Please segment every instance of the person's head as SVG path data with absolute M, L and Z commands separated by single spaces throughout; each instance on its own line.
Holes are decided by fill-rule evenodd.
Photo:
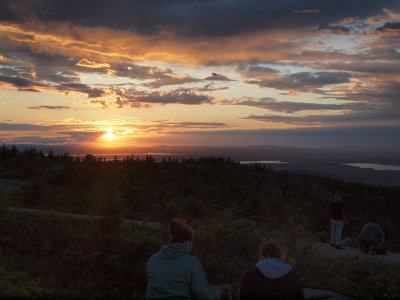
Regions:
M 176 218 L 175 218 L 171 220 L 169 228 L 170 236 L 170 243 L 174 243 L 178 242 L 186 244 L 188 246 L 189 250 L 191 250 L 192 240 L 193 240 L 194 232 L 192 228 L 187 225 L 186 224 L 185 220 Z
M 281 256 L 281 250 L 280 248 L 275 241 L 267 241 L 262 244 L 259 250 L 259 260 L 270 258 L 280 258 Z
M 376 217 L 371 217 L 371 221 L 370 219 L 371 223 L 376 223 L 377 221 Z
M 334 197 L 334 201 L 339 201 L 337 202 L 342 201 L 342 198 L 339 193 L 336 193 Z

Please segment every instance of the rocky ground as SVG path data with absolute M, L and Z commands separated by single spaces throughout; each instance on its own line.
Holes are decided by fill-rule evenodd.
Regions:
M 388 251 L 386 255 L 379 255 L 365 254 L 362 250 L 358 248 L 346 247 L 342 250 L 336 249 L 332 247 L 327 243 L 317 243 L 315 246 L 319 253 L 332 257 L 347 258 L 357 257 L 362 258 L 379 261 L 388 264 L 395 265 L 400 264 L 400 254 L 392 253 Z

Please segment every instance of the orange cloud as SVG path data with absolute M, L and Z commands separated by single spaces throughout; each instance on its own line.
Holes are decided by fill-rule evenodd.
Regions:
M 85 58 L 82 58 L 76 65 L 78 66 L 90 68 L 110 68 L 110 64 L 106 63 L 96 63 L 95 61 L 91 61 Z
M 398 15 L 391 10 L 387 8 L 383 8 L 382 11 L 385 13 L 382 15 L 376 16 L 368 18 L 367 22 L 369 23 L 367 24 L 374 24 L 386 22 L 396 21 L 399 17 Z
M 359 17 L 349 17 L 345 18 L 339 21 L 339 24 L 351 24 L 357 22 L 359 19 Z
M 399 16 L 391 10 L 387 8 L 383 8 L 382 10 L 393 20 L 395 20 L 399 18 Z
M 108 64 L 121 60 L 134 61 L 162 61 L 172 63 L 179 63 L 195 65 L 202 64 L 228 64 L 232 62 L 255 60 L 277 60 L 290 59 L 294 53 L 298 53 L 301 49 L 302 44 L 301 40 L 307 35 L 307 31 L 279 29 L 233 36 L 213 38 L 197 38 L 190 41 L 170 35 L 166 33 L 155 36 L 146 36 L 126 31 L 98 27 L 94 28 L 75 26 L 64 24 L 57 24 L 57 26 L 48 26 L 38 23 L 19 25 L 2 23 L 0 27 L 0 40 L 11 45 L 24 45 L 35 51 L 72 57 L 81 59 L 77 65 L 95 68 L 104 67 Z M 104 61 L 100 65 L 98 61 Z

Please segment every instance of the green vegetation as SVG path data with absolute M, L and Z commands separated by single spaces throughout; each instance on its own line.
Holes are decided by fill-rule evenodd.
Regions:
M 194 253 L 200 258 L 211 284 L 232 283 L 236 292 L 242 275 L 257 259 L 257 250 L 264 235 L 273 237 L 283 244 L 291 257 L 296 260 L 296 267 L 306 287 L 326 289 L 361 298 L 400 297 L 400 269 L 358 259 L 336 260 L 318 256 L 310 247 L 315 240 L 328 240 L 329 225 L 329 205 L 331 196 L 337 189 L 344 199 L 346 223 L 343 236 L 355 236 L 373 212 L 386 232 L 387 241 L 393 251 L 400 250 L 399 187 L 385 187 L 351 183 L 328 177 L 274 171 L 261 165 L 245 166 L 228 159 L 214 158 L 189 159 L 181 161 L 168 159 L 157 162 L 151 157 L 141 160 L 131 157 L 121 160 L 104 160 L 88 155 L 82 158 L 73 158 L 67 154 L 47 156 L 33 149 L 20 152 L 14 147 L 10 148 L 3 146 L 0 150 L 0 179 L 27 181 L 21 193 L 0 194 L 2 206 L 21 206 L 84 214 L 106 216 L 100 220 L 78 220 L 65 217 L 27 215 L 15 212 L 0 211 L 0 296 L 97 297 L 143 297 L 146 281 L 144 268 L 147 260 L 168 238 L 166 227 L 157 230 L 121 222 L 122 218 L 142 219 L 166 224 L 171 217 L 184 217 L 196 230 Z M 305 249 L 297 249 L 294 244 L 301 239 L 306 243 Z
M 156 253 L 167 235 L 165 230 L 158 230 L 137 226 L 124 226 L 112 219 L 103 219 L 95 221 L 86 220 L 82 221 L 68 218 L 45 216 L 27 215 L 16 213 L 8 213 L 3 211 L 0 217 L 1 252 L 0 260 L 3 264 L 0 268 L 0 296 L 10 295 L 17 296 L 33 295 L 69 297 L 113 297 L 121 295 L 130 296 L 145 290 L 146 280 L 144 273 L 144 267 L 150 253 Z

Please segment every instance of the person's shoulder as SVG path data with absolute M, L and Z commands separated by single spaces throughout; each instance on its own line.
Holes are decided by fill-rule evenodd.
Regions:
M 181 257 L 183 257 L 188 260 L 192 260 L 191 261 L 200 263 L 200 259 L 197 256 L 189 254 L 189 253 L 186 254 Z
M 159 252 L 158 252 L 154 254 L 149 258 L 148 263 L 152 263 L 151 262 L 159 259 L 160 257 L 160 256 Z
M 148 259 L 148 260 L 146 264 L 146 271 L 153 270 L 154 270 L 158 267 L 155 267 L 159 264 L 160 260 L 160 256 L 158 252 L 154 254 Z
M 281 277 L 284 281 L 301 282 L 299 274 L 293 270 L 291 271 L 287 274 L 285 276 Z
M 254 266 L 252 267 L 244 273 L 243 278 L 243 280 L 249 279 L 251 278 L 260 277 L 260 275 L 263 276 L 262 274 L 256 266 Z
M 299 274 L 295 271 L 293 270 L 289 272 L 288 275 L 289 275 L 296 278 L 300 278 Z
M 182 259 L 186 261 L 185 262 L 195 267 L 201 266 L 201 263 L 199 258 L 193 255 L 187 254 L 186 254 L 182 256 Z

